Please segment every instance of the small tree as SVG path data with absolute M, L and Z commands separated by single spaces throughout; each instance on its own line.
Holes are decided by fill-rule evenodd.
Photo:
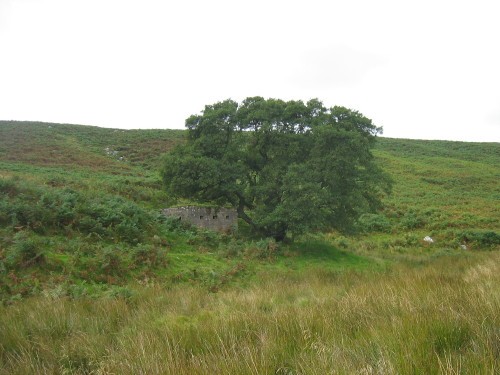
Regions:
M 390 180 L 375 163 L 371 151 L 377 135 L 381 130 L 359 112 L 342 107 L 325 108 L 321 102 L 315 99 L 305 103 L 301 101 L 287 101 L 250 97 L 239 103 L 229 100 L 206 106 L 201 115 L 194 115 L 185 120 L 188 131 L 188 141 L 168 154 L 163 165 L 163 179 L 168 191 L 175 196 L 202 202 L 235 207 L 240 218 L 250 224 L 254 230 L 280 241 L 289 233 L 298 234 L 311 230 L 334 229 L 347 230 L 361 213 L 377 210 L 381 205 L 380 197 L 390 191 Z

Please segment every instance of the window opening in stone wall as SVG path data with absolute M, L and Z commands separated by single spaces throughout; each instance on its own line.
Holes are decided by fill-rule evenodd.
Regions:
M 203 215 L 200 215 L 200 220 L 201 220 L 205 217 Z
M 226 220 L 229 220 L 230 216 L 228 215 L 226 215 Z
M 215 215 L 214 214 L 213 219 L 217 219 L 217 215 Z

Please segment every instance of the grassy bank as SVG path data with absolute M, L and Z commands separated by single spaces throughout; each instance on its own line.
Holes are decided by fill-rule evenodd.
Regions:
M 500 366 L 500 255 L 497 251 L 462 257 L 448 256 L 420 267 L 395 266 L 383 272 L 335 272 L 316 269 L 299 277 L 284 273 L 262 273 L 258 282 L 246 287 L 236 287 L 214 294 L 196 286 L 180 286 L 166 289 L 158 285 L 136 286 L 128 298 L 70 299 L 47 295 L 36 297 L 21 304 L 0 310 L 0 330 L 3 336 L 0 351 L 2 374 L 50 373 L 191 374 L 310 374 L 345 373 L 374 374 L 445 373 L 494 374 Z

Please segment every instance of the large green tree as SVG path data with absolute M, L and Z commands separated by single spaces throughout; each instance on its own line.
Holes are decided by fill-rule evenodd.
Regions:
M 361 213 L 379 209 L 382 195 L 389 192 L 390 180 L 375 163 L 371 151 L 377 135 L 382 131 L 359 112 L 342 107 L 327 108 L 319 101 L 315 99 L 305 103 L 301 101 L 288 101 L 250 97 L 239 103 L 229 100 L 206 106 L 200 115 L 193 115 L 186 120 L 189 139 L 166 156 L 163 168 L 163 179 L 167 189 L 172 195 L 204 203 L 233 206 L 237 209 L 238 215 L 258 232 L 282 240 L 289 234 L 294 235 L 310 230 L 331 229 L 347 230 Z

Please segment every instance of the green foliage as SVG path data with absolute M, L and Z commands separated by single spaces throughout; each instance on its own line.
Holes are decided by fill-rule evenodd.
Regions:
M 238 257 L 240 256 L 246 259 L 266 259 L 268 260 L 275 259 L 280 250 L 280 244 L 273 239 L 263 239 L 252 241 L 243 241 L 234 239 L 219 247 L 220 249 L 225 256 L 230 257 Z
M 32 233 L 25 231 L 17 232 L 13 239 L 13 245 L 7 251 L 5 255 L 5 262 L 9 268 L 13 268 L 26 267 L 34 265 L 42 265 L 45 261 L 45 246 L 47 245 L 47 241 L 37 237 Z
M 500 234 L 492 231 L 466 231 L 461 234 L 461 240 L 466 243 L 471 242 L 476 244 L 482 247 L 491 247 L 500 245 Z
M 147 245 L 139 244 L 134 248 L 132 253 L 133 259 L 134 264 L 139 265 L 147 265 L 149 269 L 154 269 L 160 267 L 166 266 L 167 262 L 167 250 L 163 247 L 156 243 L 152 245 Z
M 422 228 L 425 224 L 425 220 L 419 215 L 414 211 L 410 210 L 406 212 L 400 222 L 400 226 L 405 229 L 413 229 Z
M 361 215 L 357 222 L 357 227 L 360 231 L 365 232 L 390 232 L 392 227 L 390 221 L 386 216 L 379 214 L 371 214 L 369 213 Z
M 0 218 L 0 224 L 14 227 L 27 228 L 39 234 L 54 233 L 67 233 L 72 230 L 100 238 L 113 239 L 130 243 L 138 243 L 157 226 L 156 218 L 144 209 L 137 205 L 118 196 L 110 196 L 83 194 L 70 189 L 56 189 L 49 187 L 40 187 L 28 186 L 8 180 L 0 179 L 0 183 L 11 186 L 10 190 L 18 193 L 7 196 L 0 200 L 1 213 Z
M 189 143 L 200 143 L 197 147 L 214 155 L 228 155 L 227 163 L 200 164 L 200 174 L 205 170 L 206 193 L 215 195 L 217 173 L 238 173 L 249 165 L 260 170 L 257 176 L 264 184 L 247 187 L 243 196 L 255 196 L 261 201 L 277 202 L 280 191 L 273 188 L 274 181 L 282 180 L 284 186 L 279 208 L 273 210 L 256 206 L 243 211 L 257 224 L 273 229 L 280 216 L 286 213 L 293 228 L 288 228 L 288 235 L 296 238 L 296 246 L 285 243 L 277 246 L 262 233 L 249 233 L 253 226 L 241 220 L 235 237 L 221 235 L 191 227 L 185 223 L 164 218 L 158 210 L 175 202 L 174 196 L 163 191 L 161 177 L 156 173 L 162 152 L 170 150 L 176 144 L 183 144 L 192 131 L 125 131 L 82 126 L 0 121 L 0 299 L 5 303 L 14 303 L 28 296 L 49 292 L 59 296 L 103 296 L 107 290 L 135 282 L 168 285 L 173 282 L 200 283 L 204 287 L 218 290 L 231 284 L 244 284 L 259 270 L 266 269 L 270 272 L 324 269 L 323 278 L 329 279 L 331 271 L 351 267 L 358 269 L 384 267 L 396 261 L 418 267 L 450 254 L 472 255 L 475 251 L 461 251 L 461 244 L 472 250 L 498 249 L 498 166 L 500 162 L 500 145 L 493 143 L 475 143 L 405 140 L 376 138 L 373 161 L 389 172 L 394 180 L 393 194 L 383 198 L 384 211 L 362 214 L 356 222 L 356 228 L 362 232 L 355 236 L 335 232 L 322 237 L 335 250 L 299 233 L 317 225 L 321 228 L 328 226 L 308 211 L 324 198 L 316 189 L 318 176 L 301 160 L 301 137 L 307 135 L 311 144 L 318 138 L 335 136 L 328 131 L 314 139 L 310 129 L 320 129 L 321 103 L 287 102 L 286 114 L 280 101 L 253 100 L 237 107 L 239 122 L 251 124 L 253 130 L 233 131 L 217 119 L 235 109 L 231 105 L 208 109 L 214 115 Z M 232 146 L 223 152 L 211 150 L 208 134 L 212 131 L 219 145 L 223 145 L 229 133 Z M 304 108 L 316 108 L 317 115 L 307 129 L 298 123 L 306 118 Z M 227 191 L 237 192 L 244 181 L 223 181 Z M 283 131 L 276 135 L 270 124 L 282 114 L 285 121 L 278 126 Z M 427 246 L 422 240 L 428 234 L 436 240 L 432 246 Z M 264 154 L 273 161 L 272 167 L 263 168 Z M 241 157 L 242 164 L 233 164 L 230 155 Z M 29 254 L 38 252 L 42 254 L 31 263 Z M 296 162 L 285 168 L 288 155 Z M 245 264 L 246 270 L 236 272 L 238 264 Z M 270 219 L 257 221 L 257 214 Z M 110 156 L 106 148 L 118 152 Z M 208 130 L 216 122 L 220 125 Z
M 17 194 L 18 192 L 17 187 L 14 181 L 10 180 L 2 179 L 0 179 L 0 193 L 2 193 L 2 195 L 12 196 Z
M 112 246 L 108 246 L 97 253 L 97 262 L 100 266 L 100 268 L 104 274 L 109 275 L 117 275 L 123 272 L 122 265 L 122 258 L 120 255 L 120 250 L 116 247 Z
M 202 115 L 189 117 L 185 122 L 189 130 L 188 142 L 178 147 L 164 159 L 163 178 L 169 194 L 203 203 L 228 204 L 236 208 L 240 217 L 257 231 L 280 240 L 312 230 L 337 228 L 345 230 L 352 227 L 355 218 L 364 212 L 380 208 L 382 195 L 390 190 L 390 181 L 375 163 L 370 150 L 380 129 L 375 127 L 371 121 L 358 112 L 341 107 L 325 108 L 318 100 L 312 100 L 305 104 L 301 101 L 288 101 L 255 97 L 246 99 L 240 104 L 230 100 L 206 106 Z
M 402 140 L 378 138 L 374 151 L 375 160 L 394 177 L 393 195 L 383 198 L 384 211 L 361 215 L 355 224 L 363 233 L 350 235 L 335 233 L 298 235 L 294 243 L 280 243 L 258 235 L 251 237 L 242 229 L 236 236 L 224 236 L 161 217 L 158 210 L 172 203 L 174 198 L 161 191 L 161 180 L 153 170 L 159 166 L 160 154 L 186 138 L 183 131 L 120 131 L 92 127 L 37 123 L 0 122 L 0 303 L 0 374 L 51 373 L 235 373 L 490 373 L 500 367 L 498 331 L 499 251 L 479 251 L 499 248 L 498 166 L 500 162 L 500 144 Z M 245 145 L 256 151 L 262 146 L 278 167 L 288 152 L 297 161 L 283 172 L 262 168 L 259 177 L 287 181 L 286 193 L 299 207 L 280 201 L 300 233 L 304 206 L 321 197 L 315 189 L 315 174 L 301 164 L 296 136 L 261 134 L 247 130 L 230 136 L 241 140 L 238 150 L 248 157 L 242 161 L 259 166 L 264 156 L 246 153 Z M 260 128 L 259 119 L 281 115 L 279 102 L 267 108 L 262 101 L 255 100 L 241 121 Z M 200 170 L 238 172 L 239 166 L 206 163 Z M 259 197 L 273 197 L 272 183 L 249 188 Z M 287 124 L 305 107 L 299 102 L 291 102 L 285 116 Z M 213 176 L 206 175 L 206 193 L 214 194 Z M 427 234 L 436 240 L 431 246 L 421 241 Z M 198 147 L 209 153 L 209 139 Z M 232 113 L 231 105 L 213 111 Z M 106 155 L 105 147 L 118 151 L 118 155 Z M 258 207 L 246 211 L 254 220 Z M 321 110 L 321 105 L 314 103 L 304 106 Z M 241 181 L 227 187 L 235 192 Z M 275 217 L 280 212 L 260 211 Z M 225 137 L 218 137 L 218 145 L 224 145 Z

